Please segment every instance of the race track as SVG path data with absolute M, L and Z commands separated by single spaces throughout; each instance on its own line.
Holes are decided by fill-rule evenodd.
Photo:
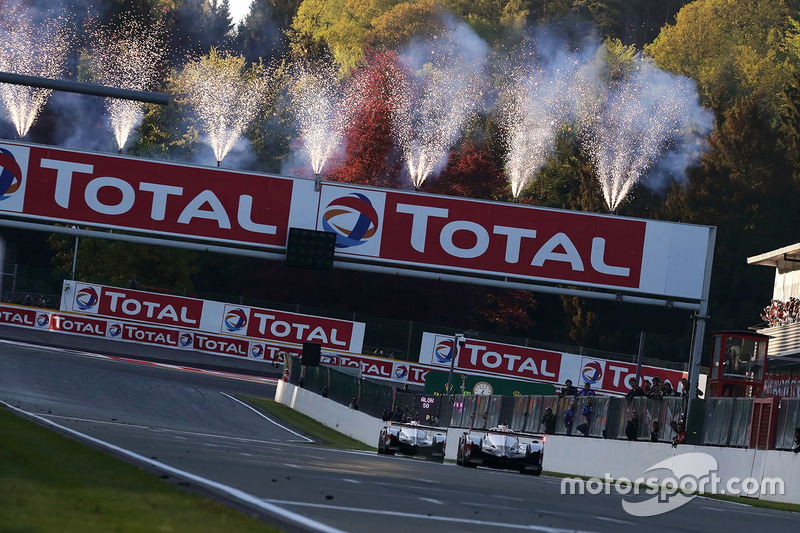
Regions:
M 559 478 L 525 476 L 511 472 L 470 469 L 372 453 L 329 449 L 310 442 L 308 438 L 252 409 L 235 397 L 240 394 L 273 398 L 275 385 L 262 378 L 248 380 L 69 353 L 63 350 L 0 342 L 0 401 L 63 427 L 111 445 L 115 455 L 177 478 L 232 505 L 248 508 L 288 530 L 365 532 L 388 531 L 438 532 L 445 531 L 698 531 L 752 531 L 768 525 L 770 532 L 797 531 L 797 515 L 698 497 L 680 509 L 661 516 L 642 518 L 630 516 L 621 507 L 621 495 L 561 495 Z M 644 494 L 628 500 L 650 498 Z

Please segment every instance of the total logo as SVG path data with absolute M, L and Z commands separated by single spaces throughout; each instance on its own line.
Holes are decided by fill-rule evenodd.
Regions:
M 453 353 L 453 339 L 446 339 L 437 343 L 434 349 L 434 354 L 436 359 L 439 363 L 448 364 L 450 363 Z
M 584 365 L 581 374 L 581 378 L 585 384 L 586 383 L 594 384 L 602 379 L 603 371 L 603 367 L 599 362 L 595 361 L 590 361 Z
M 264 353 L 264 346 L 258 343 L 254 343 L 251 347 L 250 352 L 250 357 L 256 359 L 263 359 Z
M 336 233 L 336 248 L 349 248 L 364 245 L 377 233 L 379 226 L 379 218 L 378 213 L 369 198 L 361 193 L 352 193 L 332 200 L 322 214 L 321 224 L 324 231 Z
M 120 324 L 116 323 L 110 323 L 108 329 L 108 335 L 111 337 L 118 337 L 120 336 L 122 332 L 122 328 Z
M 192 334 L 188 332 L 182 332 L 179 336 L 179 346 L 183 348 L 188 348 L 193 346 L 194 339 Z
M 36 317 L 36 326 L 44 328 L 49 327 L 50 317 L 49 313 L 38 313 Z
M 4 148 L 0 148 L 0 201 L 6 200 L 22 186 L 22 171 L 20 167 L 12 153 Z
M 397 364 L 394 370 L 394 378 L 398 380 L 404 380 L 408 375 L 409 371 L 407 365 Z
M 226 311 L 223 321 L 223 324 L 226 329 L 231 332 L 237 332 L 246 327 L 248 318 L 247 314 L 242 308 L 232 308 Z
M 75 304 L 79 309 L 84 311 L 92 309 L 97 305 L 99 298 L 98 291 L 93 287 L 84 287 L 77 291 L 75 298 Z

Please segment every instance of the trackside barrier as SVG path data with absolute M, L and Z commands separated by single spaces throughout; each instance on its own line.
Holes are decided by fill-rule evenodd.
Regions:
M 793 446 L 793 435 L 794 429 L 800 427 L 800 398 L 783 398 L 780 403 L 775 448 L 781 450 L 790 450 Z
M 800 503 L 800 456 L 788 451 L 743 449 L 685 445 L 674 448 L 665 443 L 635 442 L 613 439 L 597 439 L 551 435 L 546 439 L 543 468 L 548 471 L 603 478 L 607 475 L 614 479 L 626 478 L 631 480 L 654 477 L 663 480 L 665 476 L 677 475 L 669 469 L 646 471 L 659 462 L 697 451 L 712 456 L 717 464 L 716 474 L 721 481 L 716 491 L 725 490 L 728 480 L 754 478 L 762 487 L 766 485 L 766 480 L 779 478 L 783 480 L 783 494 L 759 494 L 754 497 L 783 502 Z M 354 410 L 288 383 L 279 382 L 275 400 L 315 419 L 327 426 L 374 447 L 383 422 L 379 419 Z M 445 453 L 446 459 L 455 460 L 458 440 L 464 428 L 449 428 Z M 543 403 L 559 399 L 555 397 L 527 398 Z M 513 401 L 523 403 L 522 399 L 516 397 Z M 476 403 L 486 405 L 485 401 Z

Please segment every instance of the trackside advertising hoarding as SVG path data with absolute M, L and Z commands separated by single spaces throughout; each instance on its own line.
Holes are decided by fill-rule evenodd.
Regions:
M 558 352 L 466 338 L 464 346 L 459 349 L 454 366 L 456 371 L 561 385 L 569 378 L 578 389 L 588 382 L 596 392 L 615 395 L 624 395 L 629 391 L 628 380 L 636 375 L 636 364 L 614 361 L 568 353 Z M 453 336 L 425 332 L 422 339 L 419 364 L 437 366 L 443 370 L 449 370 L 453 349 Z M 688 376 L 686 372 L 643 365 L 640 376 L 651 381 L 654 376 L 670 383 L 675 391 L 679 390 L 680 379 Z M 701 376 L 701 390 L 704 386 L 704 376 Z
M 703 300 L 704 279 L 714 236 L 714 228 L 529 206 L 323 182 L 320 192 L 314 190 L 314 180 L 264 175 L 26 144 L 0 142 L 0 162 L 4 177 L 0 184 L 0 215 L 136 231 L 285 251 L 289 227 L 316 229 L 336 233 L 336 261 L 391 271 L 398 268 L 512 282 L 560 284 L 639 294 L 660 299 Z
M 268 341 L 233 335 L 213 334 L 171 326 L 165 326 L 112 318 L 95 317 L 87 314 L 66 311 L 58 312 L 9 304 L 0 304 L 0 325 L 42 330 L 66 334 L 102 338 L 110 340 L 184 350 L 191 350 L 212 355 L 244 358 L 267 362 L 282 362 L 286 355 L 298 357 L 302 354 L 302 345 L 277 341 Z M 424 385 L 425 375 L 429 369 L 419 364 L 348 353 L 336 350 L 328 350 L 322 354 L 321 364 L 336 367 L 358 368 L 364 377 L 392 382 Z
M 301 345 L 305 342 L 319 343 L 324 348 L 358 353 L 362 350 L 365 327 L 363 323 L 335 319 L 184 297 L 70 281 L 64 281 L 60 306 L 60 310 L 132 321 L 141 321 L 156 325 L 185 328 L 215 335 L 219 334 L 245 336 L 265 340 Z

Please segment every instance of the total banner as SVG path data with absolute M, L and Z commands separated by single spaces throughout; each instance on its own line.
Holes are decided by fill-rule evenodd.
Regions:
M 498 278 L 515 283 L 562 283 L 599 290 L 640 294 L 648 298 L 702 300 L 710 271 L 715 231 L 712 227 L 545 208 L 527 205 L 324 182 L 316 190 L 314 180 L 243 172 L 109 154 L 94 153 L 18 142 L 1 142 L 0 167 L 5 178 L 0 185 L 0 216 L 123 230 L 245 246 L 285 253 L 290 227 L 336 233 L 335 259 L 349 267 L 393 273 L 407 267 L 435 278 L 443 273 L 496 283 Z
M 543 383 L 562 384 L 569 378 L 577 388 L 589 383 L 595 392 L 614 395 L 624 395 L 629 391 L 628 380 L 636 377 L 636 364 L 614 361 L 574 354 L 465 338 L 464 344 L 457 350 L 454 369 L 460 372 L 518 379 Z M 422 339 L 419 363 L 449 370 L 453 354 L 454 336 L 425 332 Z M 642 365 L 641 378 L 649 380 L 656 377 L 671 384 L 674 390 L 679 390 L 679 382 L 688 373 L 675 370 Z
M 110 318 L 94 317 L 71 312 L 58 312 L 13 305 L 0 305 L 0 324 L 69 334 L 104 338 L 110 340 L 150 345 L 183 350 L 191 350 L 214 355 L 245 358 L 282 364 L 286 356 L 301 357 L 303 345 L 271 342 L 235 335 L 211 334 L 169 326 L 162 326 Z M 327 351 L 322 354 L 321 364 L 333 367 L 347 367 L 359 369 L 363 377 L 401 383 L 424 385 L 425 375 L 429 369 L 419 364 L 377 357 L 344 353 L 340 351 Z
M 313 181 L 253 174 L 209 167 L 187 165 L 116 155 L 85 152 L 24 143 L 0 143 L 0 165 L 13 178 L 0 205 L 0 210 L 23 217 L 103 227 L 145 231 L 149 233 L 215 241 L 234 242 L 260 246 L 285 247 L 289 226 L 306 227 L 313 222 L 305 211 L 293 211 L 292 199 L 296 188 L 307 188 L 313 193 Z
M 363 323 L 218 302 L 178 296 L 71 281 L 67 280 L 63 285 L 60 310 L 124 320 L 145 322 L 149 324 L 194 330 L 212 335 L 224 334 L 250 337 L 273 342 L 290 343 L 295 345 L 310 342 L 318 343 L 324 348 L 358 353 L 362 350 L 365 327 Z M 206 335 L 199 338 L 214 340 Z
M 600 214 L 540 208 L 516 204 L 422 194 L 406 191 L 388 191 L 326 182 L 321 189 L 317 229 L 337 233 L 336 250 L 338 257 L 352 256 L 362 261 L 370 259 L 380 264 L 438 268 L 464 275 L 503 275 L 511 279 L 567 282 L 574 285 L 608 288 L 679 298 L 702 298 L 706 267 L 710 262 L 710 244 L 714 238 L 713 228 Z

